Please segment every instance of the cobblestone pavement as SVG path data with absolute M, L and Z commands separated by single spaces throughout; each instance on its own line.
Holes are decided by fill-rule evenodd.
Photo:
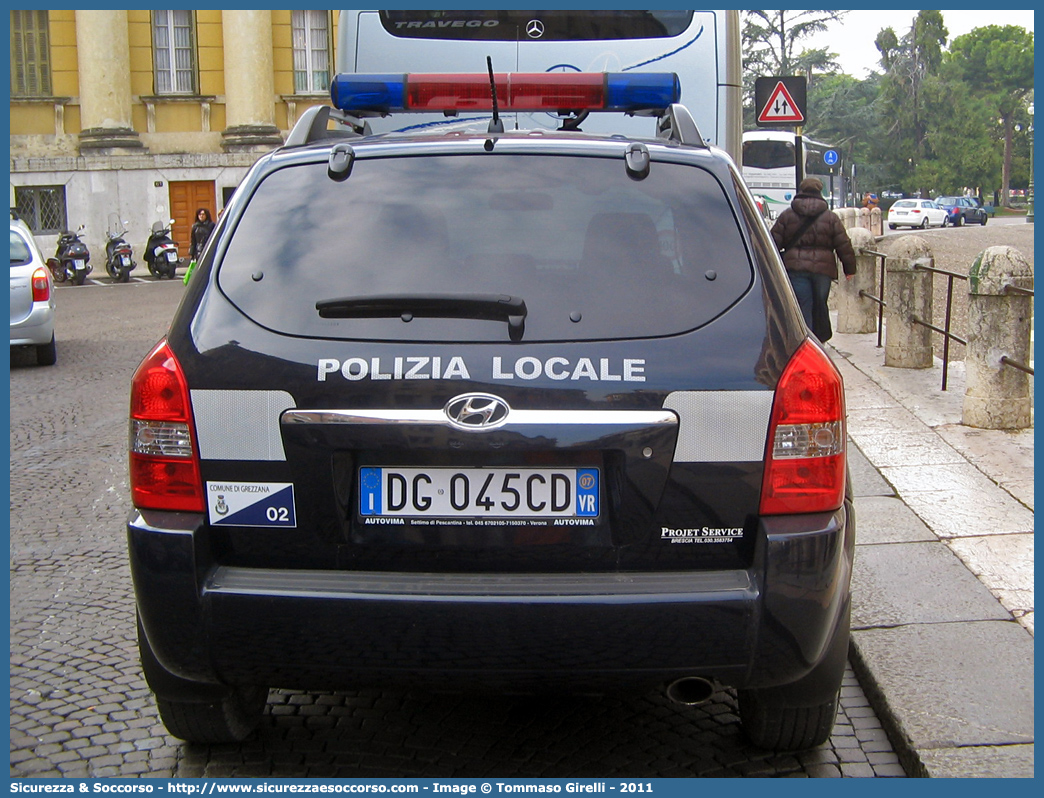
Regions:
M 165 733 L 138 666 L 131 582 L 126 560 L 124 524 L 129 507 L 126 462 L 128 386 L 135 366 L 164 332 L 183 290 L 180 282 L 144 282 L 113 286 L 103 279 L 91 286 L 58 288 L 58 365 L 37 368 L 26 353 L 12 350 L 10 434 L 11 466 L 11 674 L 10 689 L 11 775 L 15 777 L 217 777 L 230 776 L 647 777 L 734 776 L 863 777 L 904 775 L 896 756 L 851 670 L 846 679 L 837 725 L 830 743 L 808 753 L 779 755 L 752 748 L 741 734 L 734 695 L 723 690 L 699 708 L 679 708 L 660 695 L 595 699 L 478 698 L 383 691 L 320 693 L 273 691 L 260 732 L 242 744 L 206 747 L 183 744 Z

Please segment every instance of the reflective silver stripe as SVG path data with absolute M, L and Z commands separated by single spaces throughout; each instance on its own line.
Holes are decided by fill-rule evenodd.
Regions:
M 677 417 L 672 412 L 654 411 L 528 410 L 512 409 L 506 424 L 501 429 L 524 425 L 587 425 L 650 426 L 668 424 L 677 424 Z M 295 409 L 282 414 L 282 424 L 304 423 L 309 424 L 420 424 L 452 427 L 444 410 L 400 410 L 390 409 L 326 410 L 299 410 Z M 485 431 L 477 428 L 475 432 Z M 452 428 L 462 431 L 460 427 Z
M 190 390 L 191 399 L 198 444 L 201 458 L 207 460 L 249 460 L 282 461 L 286 459 L 280 434 L 279 417 L 284 410 L 296 406 L 293 397 L 284 391 L 214 390 Z
M 662 407 L 675 411 L 681 420 L 674 458 L 675 462 L 750 462 L 763 460 L 774 394 L 772 391 L 682 391 L 669 394 Z

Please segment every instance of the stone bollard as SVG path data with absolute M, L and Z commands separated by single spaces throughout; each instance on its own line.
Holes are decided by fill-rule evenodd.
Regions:
M 869 231 L 860 227 L 847 230 L 857 257 L 857 270 L 855 276 L 847 280 L 839 268 L 838 293 L 838 323 L 837 332 L 842 333 L 871 333 L 877 330 L 877 306 L 874 302 L 859 295 L 860 290 L 874 296 L 878 296 L 876 288 L 877 280 L 877 260 L 873 255 L 863 254 L 863 250 L 874 250 L 875 238 Z
M 987 429 L 1020 429 L 1032 426 L 1032 403 L 1028 374 L 1001 362 L 1003 355 L 1028 366 L 1030 359 L 1030 337 L 1033 296 L 1006 293 L 1006 285 L 1033 290 L 1033 269 L 1019 250 L 1009 246 L 993 246 L 981 253 L 972 266 L 969 276 L 968 332 L 966 354 L 966 387 L 963 405 L 962 424 Z
M 856 209 L 852 208 L 841 208 L 836 211 L 836 213 L 842 222 L 843 226 L 848 230 L 852 229 L 856 224 Z
M 863 207 L 857 209 L 858 217 L 857 226 L 869 230 L 870 228 L 870 209 Z
M 913 235 L 898 238 L 885 264 L 886 299 L 885 365 L 900 368 L 930 368 L 933 364 L 932 329 L 913 322 L 915 316 L 930 322 L 932 317 L 933 275 L 929 272 L 914 270 L 916 264 L 934 266 L 933 254 L 924 239 Z
M 870 210 L 869 219 L 869 228 L 872 234 L 879 236 L 883 235 L 883 215 L 881 210 L 878 206 Z

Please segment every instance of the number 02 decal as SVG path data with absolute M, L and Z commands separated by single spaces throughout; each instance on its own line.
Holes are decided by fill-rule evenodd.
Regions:
M 296 519 L 293 483 L 208 482 L 206 483 L 208 504 L 208 518 L 211 525 L 220 526 L 276 527 L 296 528 Z

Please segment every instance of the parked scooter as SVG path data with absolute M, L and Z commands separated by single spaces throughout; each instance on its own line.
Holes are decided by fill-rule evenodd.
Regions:
M 80 225 L 76 232 L 66 231 L 62 232 L 58 239 L 55 256 L 47 259 L 47 264 L 52 273 L 54 281 L 58 283 L 69 281 L 76 285 L 83 285 L 87 276 L 92 270 L 90 263 L 90 255 L 87 245 L 79 238 L 86 225 Z
M 123 237 L 126 232 L 126 221 L 119 220 L 117 216 L 110 216 L 109 228 L 106 232 L 106 260 L 105 267 L 110 278 L 117 282 L 128 282 L 131 271 L 135 268 L 136 264 L 133 259 L 132 248 Z
M 152 231 L 145 248 L 144 258 L 152 275 L 161 279 L 165 277 L 174 279 L 179 261 L 177 244 L 169 237 L 170 229 L 174 223 L 174 219 L 170 219 L 165 223 L 159 220 L 152 225 Z

